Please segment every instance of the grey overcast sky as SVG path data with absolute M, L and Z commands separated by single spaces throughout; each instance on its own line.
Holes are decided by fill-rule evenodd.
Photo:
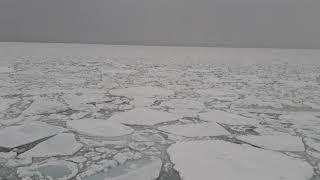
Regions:
M 239 47 L 260 47 L 283 48 L 320 48 L 320 0 L 0 0 L 0 41 L 20 41 L 53 42 L 95 43 L 118 44 L 163 45 L 210 46 Z

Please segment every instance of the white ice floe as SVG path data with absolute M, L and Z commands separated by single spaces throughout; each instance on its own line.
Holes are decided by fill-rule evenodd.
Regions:
M 91 176 L 86 177 L 83 179 L 88 180 L 104 179 L 113 180 L 129 180 L 127 179 L 134 180 L 152 180 L 156 179 L 159 175 L 161 168 L 162 163 L 160 159 L 156 157 L 152 157 L 150 158 L 146 157 L 140 159 L 129 161 L 125 163 L 118 166 L 112 168 L 106 171 L 101 172 Z
M 184 99 L 171 99 L 171 100 L 161 103 L 161 106 L 168 107 L 170 108 L 169 111 L 170 112 L 184 116 L 194 116 L 200 111 L 205 108 L 203 104 L 203 103 L 197 101 Z
M 67 126 L 80 132 L 88 135 L 97 136 L 112 137 L 117 136 L 121 136 L 129 134 L 133 132 L 133 129 L 124 125 L 123 125 L 118 122 L 110 122 L 109 120 L 91 119 L 80 119 L 82 120 L 77 120 L 67 121 Z
M 185 142 L 172 145 L 168 150 L 170 156 L 172 161 L 175 165 L 174 168 L 179 171 L 182 180 L 208 179 L 231 180 L 233 179 L 244 180 L 280 180 L 284 179 L 297 180 L 307 180 L 311 178 L 313 174 L 313 168 L 307 163 L 302 160 L 290 157 L 277 152 L 269 151 L 252 147 L 248 145 L 239 145 L 221 141 L 194 141 L 190 142 Z
M 17 170 L 17 174 L 18 174 L 20 178 L 31 177 L 37 177 L 41 179 L 46 177 L 47 179 L 49 176 L 49 179 L 66 180 L 71 178 L 75 176 L 78 172 L 77 165 L 74 163 L 68 161 L 52 159 L 48 159 L 48 160 L 29 166 L 23 167 L 19 167 Z
M 237 138 L 246 142 L 256 145 L 265 149 L 281 151 L 304 151 L 304 145 L 301 138 L 296 136 L 286 135 L 266 135 L 262 136 L 238 136 Z
M 59 155 L 71 155 L 81 149 L 82 145 L 83 144 L 76 142 L 74 134 L 70 133 L 61 133 L 39 144 L 33 148 L 19 155 L 19 157 L 25 158 L 26 157 L 49 157 Z
M 111 94 L 121 96 L 134 97 L 138 96 L 141 97 L 145 97 L 164 96 L 169 96 L 174 94 L 174 91 L 158 87 L 146 86 L 144 87 L 131 87 L 120 89 L 114 89 L 109 91 L 110 93 Z
M 167 112 L 156 110 L 145 108 L 135 108 L 135 109 L 125 112 L 119 113 L 114 115 L 107 120 L 110 122 L 115 122 L 127 124 L 146 125 L 153 125 L 159 123 L 177 120 L 181 117 Z
M 35 114 L 50 113 L 54 113 L 58 111 L 62 111 L 68 109 L 66 108 L 68 107 L 61 103 L 56 100 L 50 99 L 48 98 L 39 97 L 35 98 L 33 103 L 32 103 L 30 107 L 23 112 L 25 114 Z
M 6 128 L 0 130 L 0 147 L 12 148 L 26 144 L 47 137 L 60 133 L 66 130 L 64 128 L 47 124 L 48 123 L 38 122 L 32 122 L 26 124 L 15 126 L 6 127 Z
M 207 136 L 212 136 L 227 135 L 231 134 L 229 132 L 219 125 L 215 123 L 202 123 L 200 124 L 191 124 L 177 125 L 163 126 L 159 128 L 160 130 L 174 134 L 188 137 Z
M 258 121 L 254 119 L 245 117 L 238 115 L 222 111 L 218 110 L 212 110 L 212 111 L 201 113 L 199 114 L 199 118 L 206 121 L 213 122 L 222 123 L 232 125 L 254 125 L 258 124 Z
M 0 66 L 0 74 L 3 73 L 9 73 L 14 72 L 14 69 L 12 67 L 6 66 Z

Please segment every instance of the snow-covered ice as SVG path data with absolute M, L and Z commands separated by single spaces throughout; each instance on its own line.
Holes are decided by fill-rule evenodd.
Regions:
M 304 145 L 301 138 L 296 136 L 286 135 L 264 135 L 262 136 L 238 136 L 237 138 L 246 142 L 256 145 L 265 149 L 267 149 L 279 151 L 304 151 Z
M 12 148 L 26 144 L 33 142 L 37 140 L 55 135 L 64 131 L 66 131 L 66 129 L 56 126 L 50 125 L 46 123 L 40 122 L 30 122 L 32 123 L 27 123 L 22 125 L 6 127 L 7 128 L 0 129 L 0 147 Z
M 87 134 L 93 136 L 113 137 L 117 136 L 121 136 L 129 134 L 133 132 L 133 129 L 127 126 L 120 124 L 120 122 L 112 122 L 108 120 L 92 119 L 82 119 L 80 120 L 76 120 L 68 121 L 67 123 L 68 127 L 69 127 L 81 133 Z
M 133 124 L 140 125 L 153 125 L 159 123 L 177 120 L 181 117 L 177 115 L 176 115 L 166 112 L 158 110 L 155 110 L 147 108 L 136 108 L 134 109 L 126 112 L 118 113 L 109 118 L 107 121 L 115 123 Z
M 24 153 L 19 155 L 19 157 L 23 158 L 30 157 L 49 157 L 59 155 L 72 155 L 80 149 L 81 149 L 82 145 L 83 144 L 76 142 L 74 134 L 70 133 L 61 133 L 41 143 L 40 143 L 36 146 L 28 151 L 24 152 Z
M 320 176 L 319 166 L 320 152 L 320 50 L 253 49 L 182 47 L 122 46 L 68 44 L 10 43 L 0 43 L 0 179 L 20 180 L 45 179 L 74 179 L 81 180 L 128 179 L 149 180 L 246 179 L 274 180 L 279 179 L 301 180 L 306 179 L 318 180 Z
M 219 125 L 215 123 L 202 123 L 200 124 L 191 124 L 175 125 L 163 126 L 159 128 L 160 130 L 174 134 L 188 137 L 207 136 L 212 136 L 227 135 L 231 134 L 229 132 Z
M 219 141 L 198 141 L 178 143 L 173 145 L 168 149 L 171 159 L 175 165 L 174 166 L 179 172 L 182 180 L 207 179 L 217 178 L 221 180 L 239 179 L 244 180 L 280 180 L 284 179 L 297 180 L 309 180 L 313 174 L 313 170 L 311 166 L 302 160 L 289 157 L 279 153 L 255 148 L 248 145 L 240 145 L 218 140 Z

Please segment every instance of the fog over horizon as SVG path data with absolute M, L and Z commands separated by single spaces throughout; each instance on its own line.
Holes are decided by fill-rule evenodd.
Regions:
M 161 45 L 194 46 L 215 46 L 239 48 L 303 48 L 320 49 L 320 1 L 316 0 L 199 0 L 92 0 L 22 0 L 0 0 L 0 41 L 47 42 L 100 43 L 108 44 Z

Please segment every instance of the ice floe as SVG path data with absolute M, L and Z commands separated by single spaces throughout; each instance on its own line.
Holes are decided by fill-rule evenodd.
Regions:
M 221 180 L 239 179 L 244 180 L 280 180 L 284 179 L 297 180 L 309 180 L 313 175 L 313 168 L 307 163 L 302 160 L 286 156 L 280 153 L 252 147 L 248 145 L 240 145 L 218 140 L 219 141 L 198 141 L 177 143 L 168 148 L 168 152 L 174 165 L 174 168 L 179 171 L 182 180 L 208 179 L 217 178 Z
M 16 126 L 12 126 L 4 128 L 0 130 L 0 147 L 12 148 L 26 144 L 33 142 L 37 140 L 55 135 L 64 131 L 67 131 L 64 128 L 47 124 L 48 123 L 38 122 L 32 122 L 25 124 Z
M 203 120 L 211 122 L 214 122 L 226 124 L 235 125 L 255 125 L 259 123 L 257 120 L 230 113 L 219 110 L 214 110 L 206 112 L 200 113 L 199 112 L 199 117 L 202 121 Z
M 117 136 L 121 136 L 129 134 L 133 132 L 133 129 L 127 126 L 120 124 L 120 122 L 111 121 L 107 120 L 93 119 L 80 119 L 82 120 L 77 120 L 67 121 L 67 126 L 80 132 L 88 135 L 95 136 L 112 137 Z
M 19 155 L 19 157 L 25 158 L 26 157 L 49 157 L 59 155 L 71 155 L 78 151 L 82 146 L 82 144 L 77 142 L 73 133 L 61 133 L 43 142 L 42 142 L 33 148 Z
M 231 134 L 229 132 L 219 125 L 215 123 L 202 123 L 200 124 L 191 124 L 175 125 L 165 126 L 159 127 L 160 130 L 174 134 L 188 137 L 207 136 L 212 136 L 227 135 Z
M 109 118 L 107 121 L 111 122 L 138 125 L 153 125 L 159 123 L 177 120 L 181 117 L 167 112 L 156 110 L 145 108 L 136 108 L 134 109 L 126 112 L 118 113 Z
M 304 151 L 304 145 L 301 138 L 296 136 L 286 135 L 273 135 L 255 136 L 251 136 L 247 135 L 249 136 L 238 136 L 237 138 L 244 141 L 266 149 L 281 151 Z

